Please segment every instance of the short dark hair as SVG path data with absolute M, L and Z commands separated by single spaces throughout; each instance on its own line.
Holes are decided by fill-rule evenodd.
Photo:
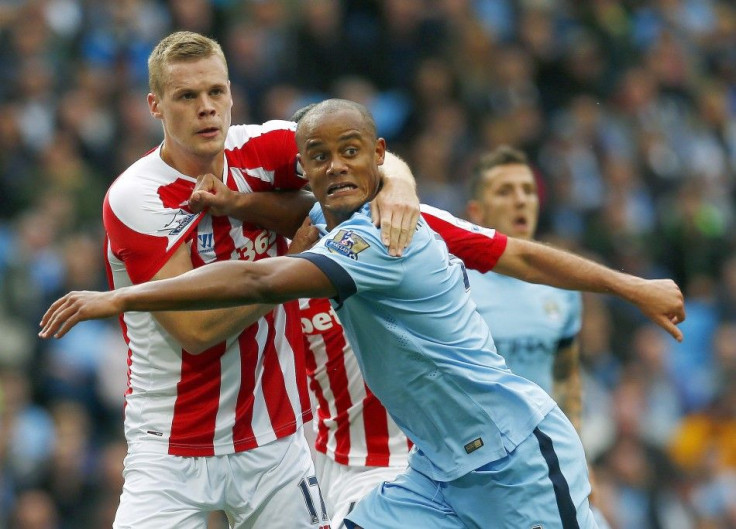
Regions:
M 477 198 L 483 186 L 483 179 L 485 174 L 493 168 L 500 166 L 519 164 L 524 165 L 529 165 L 528 158 L 524 152 L 509 145 L 504 144 L 481 156 L 475 165 L 474 165 L 470 181 L 470 189 L 471 197 Z
M 297 110 L 292 116 L 292 120 L 297 122 L 297 140 L 299 137 L 299 129 L 303 122 L 308 122 L 314 119 L 316 115 L 332 113 L 341 110 L 349 109 L 359 113 L 363 119 L 366 130 L 370 134 L 375 138 L 377 134 L 375 119 L 367 107 L 359 103 L 350 100 L 340 99 L 328 99 L 320 102 L 303 107 Z

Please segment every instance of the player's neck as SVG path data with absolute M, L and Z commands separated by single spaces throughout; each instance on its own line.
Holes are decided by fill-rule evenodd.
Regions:
M 327 230 L 331 230 L 343 222 L 348 220 L 366 204 L 362 203 L 357 208 L 350 210 L 337 210 L 325 209 L 323 206 L 323 213 L 325 218 Z
M 333 213 L 329 211 L 323 210 L 324 216 L 325 216 L 326 226 L 327 230 L 330 231 L 338 225 L 350 217 L 343 214 L 339 214 Z
M 194 178 L 205 174 L 210 173 L 222 180 L 224 167 L 224 153 L 220 152 L 218 155 L 204 157 L 178 152 L 171 152 L 174 150 L 164 142 L 161 147 L 160 152 L 161 159 L 168 165 L 184 175 Z

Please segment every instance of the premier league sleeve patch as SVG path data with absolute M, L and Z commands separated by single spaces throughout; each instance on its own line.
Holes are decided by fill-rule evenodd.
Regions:
M 325 247 L 332 253 L 337 253 L 357 261 L 357 254 L 358 254 L 371 246 L 361 237 L 351 230 L 340 229 L 333 238 L 325 242 Z
M 169 236 L 175 236 L 183 231 L 197 218 L 198 214 L 190 213 L 182 209 L 178 209 L 177 211 L 173 212 L 172 217 L 168 223 L 157 231 L 163 233 Z

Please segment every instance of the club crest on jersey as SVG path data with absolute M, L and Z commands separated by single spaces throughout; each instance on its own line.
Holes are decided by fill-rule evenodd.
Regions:
M 340 229 L 334 237 L 325 243 L 325 247 L 332 253 L 338 253 L 356 261 L 358 254 L 371 246 L 361 237 L 350 230 L 346 230 Z
M 183 231 L 197 216 L 197 214 L 189 213 L 179 208 L 174 215 L 171 221 L 167 223 L 164 227 L 157 231 L 166 232 L 169 236 L 177 235 Z
M 562 311 L 560 307 L 557 302 L 553 299 L 548 299 L 544 301 L 543 308 L 545 313 L 549 319 L 555 321 L 559 320 L 562 316 Z

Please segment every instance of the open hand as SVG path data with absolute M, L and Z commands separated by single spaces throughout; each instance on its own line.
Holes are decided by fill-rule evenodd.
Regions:
M 37 334 L 42 338 L 61 338 L 74 326 L 81 321 L 104 318 L 119 314 L 122 310 L 115 301 L 115 291 L 106 292 L 84 291 L 72 291 L 52 304 L 41 319 L 40 325 L 43 329 Z

